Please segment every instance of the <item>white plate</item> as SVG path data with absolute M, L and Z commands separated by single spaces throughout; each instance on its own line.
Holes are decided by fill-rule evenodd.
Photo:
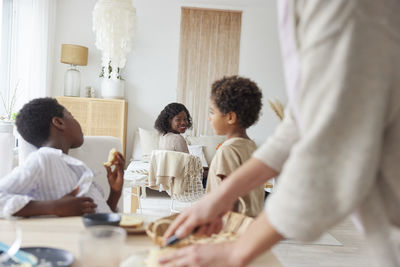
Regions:
M 120 226 L 122 227 L 122 228 L 126 230 L 128 234 L 143 234 L 145 233 L 145 229 L 146 229 L 144 225 L 140 226 L 142 227 L 134 228 L 129 228 Z

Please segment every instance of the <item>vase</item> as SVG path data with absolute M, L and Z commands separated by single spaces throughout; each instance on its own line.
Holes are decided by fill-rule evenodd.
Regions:
M 124 99 L 124 92 L 125 82 L 124 80 L 116 79 L 109 79 L 103 78 L 101 84 L 101 94 L 103 98 L 114 99 Z
M 14 151 L 15 139 L 13 133 L 13 129 L 14 127 L 13 122 L 5 121 L 0 121 L 0 178 L 1 178 L 8 174 L 12 170 L 14 157 L 13 152 Z

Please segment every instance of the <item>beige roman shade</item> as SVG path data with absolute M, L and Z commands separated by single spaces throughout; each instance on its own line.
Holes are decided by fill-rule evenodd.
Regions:
M 182 102 L 187 107 L 193 118 L 193 129 L 192 136 L 209 135 L 213 133 L 212 128 L 209 124 L 208 119 L 208 107 L 211 85 L 215 80 L 221 78 L 226 75 L 233 75 L 238 73 L 241 26 L 241 11 L 214 10 L 182 7 L 180 42 L 178 83 L 177 94 L 177 101 Z

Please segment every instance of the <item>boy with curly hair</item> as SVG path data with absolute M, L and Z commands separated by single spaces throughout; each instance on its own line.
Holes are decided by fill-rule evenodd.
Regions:
M 81 161 L 67 155 L 69 149 L 81 146 L 84 140 L 80 125 L 66 108 L 59 104 L 55 98 L 39 98 L 31 101 L 23 106 L 16 119 L 17 130 L 25 140 L 39 149 L 31 153 L 21 166 L 17 167 L 9 174 L 0 180 L 0 217 L 19 216 L 25 217 L 42 215 L 75 216 L 87 213 L 116 211 L 118 201 L 121 195 L 123 183 L 123 172 L 125 161 L 123 156 L 119 153 L 113 162 L 114 170 L 106 166 L 108 180 L 110 187 L 110 195 L 106 202 L 101 188 L 93 180 L 93 172 Z
M 262 104 L 262 94 L 256 83 L 248 79 L 237 76 L 232 76 L 223 78 L 214 82 L 212 86 L 210 104 L 210 111 L 209 119 L 216 134 L 219 135 L 225 135 L 228 139 L 218 148 L 210 166 L 206 190 L 209 192 L 213 190 L 231 173 L 251 157 L 252 153 L 257 149 L 256 145 L 247 135 L 246 129 L 253 125 L 258 119 Z M 246 215 L 254 217 L 258 215 L 262 210 L 264 202 L 264 189 L 262 186 L 255 189 L 243 197 L 246 207 Z M 238 207 L 233 208 L 237 211 Z

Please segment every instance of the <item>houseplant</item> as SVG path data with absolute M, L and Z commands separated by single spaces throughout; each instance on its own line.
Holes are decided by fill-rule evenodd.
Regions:
M 124 92 L 125 82 L 122 78 L 120 72 L 120 68 L 117 68 L 116 74 L 117 74 L 116 78 L 112 78 L 111 73 L 112 75 L 113 71 L 111 64 L 111 60 L 107 65 L 108 66 L 102 66 L 101 72 L 99 76 L 101 79 L 102 77 L 101 84 L 101 93 L 103 98 L 117 98 L 123 99 L 125 94 Z
M 124 83 L 120 75 L 120 71 L 125 67 L 127 54 L 130 52 L 132 45 L 132 39 L 135 35 L 136 19 L 136 10 L 133 6 L 131 0 L 98 0 L 93 11 L 93 29 L 96 34 L 96 47 L 102 51 L 102 79 L 102 83 L 101 87 L 103 97 L 110 98 L 124 98 Z

